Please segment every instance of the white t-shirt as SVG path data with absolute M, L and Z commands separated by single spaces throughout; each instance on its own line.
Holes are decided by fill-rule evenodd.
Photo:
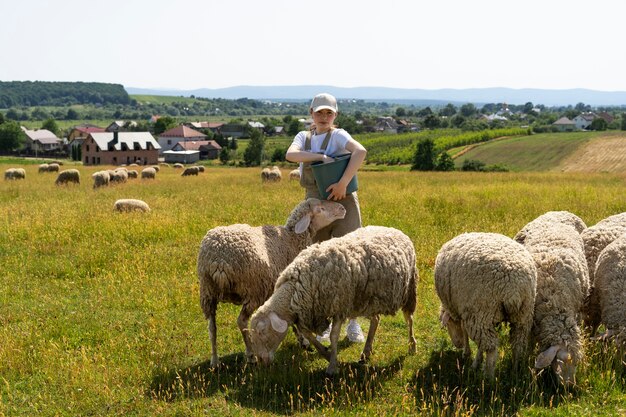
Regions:
M 332 132 L 324 154 L 328 156 L 334 157 L 345 154 L 350 152 L 345 147 L 349 140 L 352 139 L 351 135 L 346 131 L 342 129 L 334 129 Z M 310 152 L 318 153 L 322 153 L 321 146 L 328 132 L 316 135 L 311 134 L 311 147 Z M 300 131 L 295 137 L 291 145 L 297 146 L 300 150 L 304 151 L 307 131 Z M 300 163 L 300 170 L 302 170 L 302 163 Z

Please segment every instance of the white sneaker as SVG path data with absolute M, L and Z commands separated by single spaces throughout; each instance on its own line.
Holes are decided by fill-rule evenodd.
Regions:
M 365 339 L 361 328 L 359 324 L 356 320 L 350 320 L 348 324 L 346 332 L 348 340 L 353 343 L 364 343 Z
M 330 333 L 332 328 L 332 324 L 328 326 L 328 328 L 321 334 L 323 335 L 317 335 L 316 337 L 317 341 L 321 343 L 326 342 L 330 342 Z

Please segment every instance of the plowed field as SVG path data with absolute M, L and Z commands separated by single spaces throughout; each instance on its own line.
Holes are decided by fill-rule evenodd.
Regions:
M 561 163 L 556 169 L 563 172 L 626 172 L 626 137 L 620 137 L 608 136 L 606 137 L 599 137 L 583 145 Z

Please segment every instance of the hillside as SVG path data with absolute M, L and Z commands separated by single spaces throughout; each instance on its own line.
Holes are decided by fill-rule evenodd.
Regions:
M 497 164 L 502 164 L 514 171 L 555 171 L 578 172 L 626 172 L 626 132 L 586 132 L 537 134 L 532 136 L 499 139 L 481 144 L 464 153 L 455 159 L 455 163 L 459 168 L 465 160 L 480 160 L 488 165 Z

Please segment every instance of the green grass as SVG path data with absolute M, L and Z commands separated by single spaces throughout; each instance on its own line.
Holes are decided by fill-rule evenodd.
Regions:
M 577 388 L 568 391 L 557 388 L 548 372 L 533 377 L 527 369 L 517 375 L 511 374 L 509 349 L 504 329 L 495 385 L 486 384 L 462 359 L 438 324 L 438 301 L 434 291 L 432 272 L 435 256 L 443 243 L 460 233 L 470 231 L 498 232 L 511 236 L 532 219 L 548 210 L 570 210 L 590 225 L 607 216 L 624 211 L 624 175 L 539 173 L 436 173 L 360 171 L 359 193 L 364 223 L 396 227 L 408 234 L 415 244 L 420 278 L 415 322 L 418 354 L 407 355 L 406 329 L 401 315 L 382 318 L 370 365 L 358 365 L 360 347 L 341 343 L 339 374 L 333 378 L 323 376 L 327 364 L 315 353 L 300 351 L 291 332 L 277 353 L 274 365 L 266 368 L 245 365 L 243 343 L 236 325 L 238 307 L 222 303 L 218 309 L 218 346 L 224 365 L 215 371 L 209 368 L 210 349 L 205 321 L 199 306 L 196 261 L 200 241 L 209 228 L 231 223 L 281 224 L 304 194 L 297 183 L 286 180 L 276 184 L 261 184 L 258 168 L 243 169 L 211 168 L 197 177 L 183 177 L 171 167 L 160 170 L 155 181 L 132 180 L 128 183 L 93 191 L 89 174 L 103 167 L 78 167 L 83 176 L 80 186 L 55 187 L 53 173 L 37 174 L 37 166 L 25 165 L 26 181 L 0 181 L 0 401 L 0 415 L 21 416 L 131 415 L 135 416 L 174 415 L 434 415 L 464 416 L 475 415 L 617 415 L 626 412 L 626 378 L 621 356 L 611 347 L 588 342 L 586 361 L 579 367 Z M 152 207 L 150 214 L 115 214 L 111 208 L 117 198 L 141 198 Z
M 606 136 L 607 132 L 575 132 L 573 133 L 548 133 L 509 138 L 482 143 L 455 159 L 455 165 L 460 168 L 465 160 L 479 160 L 489 165 L 496 164 L 502 164 L 514 171 L 545 171 L 553 169 L 580 146 L 599 136 Z M 458 153 L 455 148 L 451 154 Z M 614 132 L 615 136 L 622 133 Z

